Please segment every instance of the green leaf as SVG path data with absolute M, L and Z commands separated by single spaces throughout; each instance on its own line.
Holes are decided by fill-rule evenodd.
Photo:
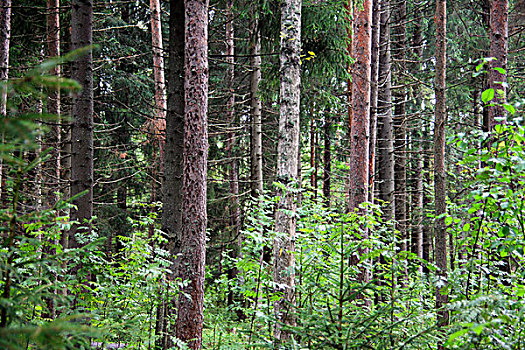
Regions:
M 450 335 L 445 345 L 451 345 L 454 341 L 457 338 L 469 332 L 469 329 L 467 328 L 463 329 L 462 329 Z
M 510 104 L 506 103 L 502 105 L 510 114 L 514 115 L 516 111 L 514 106 Z
M 500 73 L 500 74 L 504 74 L 502 75 L 506 74 L 506 70 L 500 67 L 495 67 L 492 69 Z
M 470 229 L 470 225 L 471 227 L 470 223 L 466 223 L 463 227 L 462 231 L 463 230 L 465 232 L 469 231 Z
M 495 95 L 495 93 L 494 89 L 491 88 L 484 91 L 483 92 L 481 96 L 482 101 L 485 103 L 487 103 L 493 99 Z
M 485 327 L 485 325 L 481 324 L 479 324 L 474 326 L 473 325 L 472 330 L 478 335 L 480 335 L 483 330 Z

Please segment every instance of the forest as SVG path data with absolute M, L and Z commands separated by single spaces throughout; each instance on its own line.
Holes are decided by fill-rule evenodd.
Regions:
M 0 350 L 59 349 L 221 350 L 234 349 L 480 349 L 525 350 L 525 0 L 0 0 Z

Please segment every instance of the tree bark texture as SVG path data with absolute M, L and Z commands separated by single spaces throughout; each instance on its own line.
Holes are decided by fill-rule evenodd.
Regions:
M 353 48 L 353 54 L 356 61 L 352 69 L 352 96 L 353 118 L 350 133 L 350 196 L 349 205 L 350 211 L 358 209 L 360 204 L 368 201 L 369 165 L 368 159 L 369 154 L 370 110 L 371 46 L 372 0 L 365 0 L 363 3 L 363 8 L 357 11 L 354 26 L 354 35 L 352 44 Z
M 263 158 L 262 135 L 262 105 L 259 93 L 259 86 L 261 79 L 261 58 L 260 54 L 261 48 L 261 42 L 259 24 L 259 20 L 256 14 L 251 23 L 250 36 L 250 101 L 251 107 L 250 111 L 251 121 L 251 194 L 255 197 L 263 193 Z
M 160 0 L 150 0 L 151 21 L 152 41 L 153 63 L 153 73 L 155 92 L 154 96 L 155 100 L 155 114 L 153 122 L 154 126 L 152 129 L 154 133 L 155 141 L 158 142 L 161 162 L 164 155 L 164 142 L 165 122 L 167 106 L 166 95 L 166 88 L 164 70 L 163 45 L 161 18 L 161 9 Z
M 166 131 L 166 137 L 164 167 L 163 199 L 162 229 L 167 239 L 167 247 L 172 265 L 172 275 L 170 280 L 175 280 L 179 272 L 180 253 L 183 241 L 182 224 L 182 202 L 184 127 L 184 39 L 184 25 L 185 21 L 184 0 L 170 0 L 169 35 L 169 73 L 167 96 Z M 173 345 L 170 337 L 164 333 L 161 345 L 163 349 L 169 348 Z M 167 301 L 165 308 L 165 316 L 175 312 L 171 302 Z M 168 328 L 165 319 L 163 330 L 170 335 L 175 336 L 174 331 Z
M 393 220 L 394 184 L 393 135 L 392 116 L 391 74 L 390 35 L 390 0 L 381 0 L 380 33 L 380 49 L 378 73 L 378 138 L 377 142 L 378 152 L 378 161 L 377 170 L 379 193 L 379 198 L 387 204 L 384 207 L 384 215 L 386 220 Z
M 436 289 L 436 307 L 438 314 L 438 323 L 441 327 L 447 325 L 449 317 L 448 311 L 443 310 L 443 306 L 448 302 L 448 296 L 441 293 L 447 280 L 447 235 L 445 222 L 446 206 L 445 137 L 446 115 L 446 25 L 447 18 L 446 5 L 446 0 L 437 0 L 435 17 L 436 21 L 436 65 L 435 88 L 436 103 L 435 108 L 434 143 L 434 176 L 435 198 L 435 263 L 438 268 L 438 274 L 442 283 Z
M 374 203 L 375 187 L 376 150 L 377 142 L 377 129 L 378 97 L 379 61 L 380 37 L 380 14 L 381 0 L 373 0 L 372 11 L 371 57 L 371 81 L 370 104 L 370 129 L 369 162 L 369 189 L 368 200 L 370 203 Z
M 77 210 L 72 210 L 70 217 L 80 223 L 73 229 L 73 233 L 77 232 L 78 227 L 88 227 L 85 222 L 92 218 L 93 208 L 93 118 L 93 64 L 91 48 L 87 53 L 74 60 L 71 69 L 72 78 L 78 81 L 82 86 L 82 90 L 76 97 L 73 105 L 72 114 L 71 137 L 71 197 L 86 191 L 88 192 L 78 199 L 73 203 L 77 206 Z M 72 0 L 71 31 L 72 49 L 75 50 L 92 45 L 93 9 L 93 0 Z M 71 247 L 78 247 L 78 242 L 72 237 Z
M 181 290 L 177 306 L 178 314 L 176 322 L 176 337 L 188 343 L 189 349 L 201 349 L 202 343 L 205 261 L 205 249 L 207 218 L 206 203 L 206 192 L 208 141 L 207 128 L 208 92 L 208 0 L 185 0 L 185 79 L 184 83 L 185 97 L 183 169 L 182 198 L 182 239 L 180 261 L 177 265 L 179 278 L 188 283 Z
M 496 117 L 505 117 L 505 108 L 501 105 L 506 103 L 506 89 L 505 84 L 507 80 L 506 78 L 507 74 L 503 74 L 494 69 L 502 68 L 501 69 L 507 70 L 508 36 L 508 19 L 509 5 L 508 0 L 490 0 L 490 29 L 489 33 L 490 45 L 490 52 L 489 56 L 496 59 L 490 62 L 489 79 L 489 87 L 495 90 L 495 98 L 489 102 L 497 104 L 495 106 L 491 106 L 488 111 L 489 117 L 489 130 L 493 129 L 495 125 L 502 122 L 496 121 Z
M 11 0 L 4 0 L 0 9 L 0 81 L 6 81 L 8 78 L 9 54 L 11 31 Z M 7 90 L 6 87 L 1 89 L 0 94 L 0 116 L 6 116 Z M 2 198 L 4 190 L 5 179 L 4 174 L 3 162 L 0 158 L 0 199 Z M 0 142 L 4 143 L 4 136 L 2 133 Z
M 301 79 L 300 70 L 301 14 L 301 0 L 283 0 L 281 4 L 280 83 L 280 111 L 277 162 L 277 181 L 287 189 L 277 188 L 276 194 L 279 199 L 275 216 L 275 230 L 276 234 L 273 247 L 274 270 L 273 274 L 274 288 L 275 292 L 281 294 L 280 298 L 274 302 L 274 310 L 277 321 L 274 327 L 274 338 L 277 343 L 289 340 L 290 335 L 282 331 L 281 323 L 294 326 L 295 322 L 290 306 L 295 304 L 295 259 L 294 255 L 296 227 L 297 194 L 295 189 L 300 181 L 297 177 L 298 173 L 300 118 L 300 85 Z

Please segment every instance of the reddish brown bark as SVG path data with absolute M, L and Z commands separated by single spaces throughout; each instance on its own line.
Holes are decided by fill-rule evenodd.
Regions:
M 207 220 L 206 213 L 206 180 L 208 145 L 207 129 L 208 81 L 208 0 L 185 0 L 185 111 L 184 134 L 183 176 L 182 191 L 182 221 L 180 262 L 178 264 L 178 277 L 187 283 L 181 290 L 177 304 L 178 315 L 176 321 L 176 336 L 183 341 L 187 342 L 190 349 L 200 349 L 202 344 L 205 260 L 205 244 Z

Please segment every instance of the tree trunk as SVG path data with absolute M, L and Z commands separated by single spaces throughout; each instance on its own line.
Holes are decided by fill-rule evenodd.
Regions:
M 183 341 L 187 342 L 190 349 L 201 349 L 202 343 L 205 261 L 205 249 L 207 218 L 206 213 L 206 189 L 208 144 L 207 125 L 208 87 L 208 0 L 185 0 L 185 79 L 184 83 L 185 97 L 184 131 L 183 172 L 182 197 L 182 236 L 180 261 L 177 265 L 178 269 L 177 277 L 189 283 L 181 288 L 177 307 L 178 313 L 176 321 L 176 336 Z
M 493 129 L 495 125 L 502 122 L 495 119 L 499 117 L 506 117 L 505 108 L 501 105 L 506 103 L 506 88 L 508 41 L 508 17 L 509 7 L 508 0 L 490 0 L 490 30 L 489 34 L 490 44 L 490 56 L 496 59 L 490 62 L 489 79 L 489 87 L 495 90 L 495 98 L 489 102 L 497 104 L 495 106 L 491 106 L 488 111 L 489 117 L 489 130 Z M 495 69 L 504 69 L 504 73 Z
M 434 142 L 434 175 L 435 197 L 435 263 L 438 269 L 438 274 L 442 282 L 436 289 L 436 307 L 438 314 L 438 326 L 447 326 L 449 317 L 448 311 L 442 309 L 448 301 L 448 296 L 442 293 L 447 282 L 447 235 L 445 222 L 446 206 L 445 138 L 446 112 L 446 24 L 447 20 L 446 11 L 446 0 L 436 0 L 436 66 L 435 89 L 436 102 L 435 109 Z
M 263 158 L 262 135 L 262 104 L 259 95 L 259 86 L 261 79 L 261 58 L 260 54 L 261 46 L 260 37 L 259 20 L 256 14 L 251 23 L 250 36 L 250 75 L 251 131 L 251 191 L 253 198 L 263 193 Z
M 237 152 L 235 148 L 236 133 L 235 102 L 235 88 L 234 84 L 235 72 L 234 68 L 235 61 L 234 57 L 235 51 L 234 42 L 233 9 L 233 0 L 228 0 L 226 4 L 226 56 L 226 61 L 228 65 L 226 73 L 227 90 L 226 117 L 230 130 L 227 142 L 227 149 L 229 161 L 228 170 L 228 179 L 230 190 L 230 199 L 229 203 L 230 213 L 230 235 L 228 239 L 231 249 L 230 256 L 233 260 L 238 257 L 240 250 L 239 244 L 233 244 L 238 240 L 240 232 L 240 221 L 239 184 L 239 163 L 236 156 Z M 239 271 L 233 266 L 228 269 L 228 278 L 232 284 Z M 228 305 L 233 305 L 234 294 L 231 290 L 228 294 Z
M 392 100 L 391 89 L 390 34 L 390 0 L 382 0 L 381 5 L 380 46 L 379 67 L 378 114 L 378 167 L 379 199 L 385 202 L 384 211 L 385 220 L 393 220 L 394 184 L 393 136 L 391 101 Z
M 72 228 L 72 234 L 70 243 L 71 247 L 78 247 L 79 245 L 74 236 L 80 227 L 86 227 L 81 232 L 90 231 L 91 225 L 86 223 L 92 218 L 93 210 L 93 92 L 93 67 L 92 52 L 90 48 L 87 53 L 79 57 L 73 61 L 71 74 L 73 79 L 77 80 L 82 86 L 82 91 L 77 95 L 73 104 L 71 134 L 72 143 L 71 166 L 71 197 L 87 191 L 86 193 L 74 201 L 78 209 L 71 212 L 71 219 L 80 222 Z M 92 45 L 93 5 L 93 0 L 72 0 L 71 31 L 72 49 L 75 50 Z
M 185 15 L 184 10 L 184 0 L 170 0 L 169 37 L 169 70 L 166 123 L 166 137 L 164 167 L 163 200 L 162 229 L 166 236 L 168 242 L 167 247 L 172 265 L 172 275 L 169 279 L 174 281 L 179 273 L 180 254 L 183 241 L 182 222 L 182 205 L 183 163 L 184 133 L 184 46 L 185 39 L 184 32 Z M 174 330 L 168 329 L 166 320 L 163 320 L 164 324 L 161 329 L 168 334 L 163 334 L 161 344 L 163 350 L 174 346 L 170 336 L 175 336 Z M 175 310 L 171 301 L 166 301 L 164 316 L 171 315 Z
M 331 137 L 330 133 L 331 125 L 331 118 L 328 110 L 325 115 L 324 130 L 324 143 L 323 166 L 323 191 L 324 201 L 326 208 L 330 208 L 331 196 Z
M 311 172 L 310 183 L 312 188 L 313 194 L 313 198 L 317 200 L 317 163 L 316 159 L 317 155 L 316 149 L 317 147 L 316 142 L 317 144 L 317 135 L 314 114 L 314 110 L 312 107 L 312 112 L 311 114 L 312 118 L 310 121 L 310 162 Z
M 286 342 L 291 336 L 282 330 L 280 323 L 293 326 L 297 322 L 292 314 L 291 306 L 295 304 L 295 258 L 294 253 L 295 247 L 297 196 L 294 190 L 300 181 L 297 177 L 298 172 L 300 120 L 300 71 L 301 13 L 301 0 L 282 0 L 281 5 L 281 33 L 280 66 L 280 106 L 279 135 L 277 155 L 277 181 L 287 189 L 277 188 L 276 195 L 280 199 L 278 203 L 275 218 L 275 228 L 276 236 L 274 240 L 273 251 L 274 266 L 273 277 L 276 293 L 282 293 L 282 297 L 274 302 L 274 311 L 277 321 L 274 326 L 274 338 L 277 343 Z
M 395 63 L 395 69 L 397 78 L 398 78 L 395 85 L 399 86 L 393 91 L 394 115 L 393 119 L 394 129 L 394 181 L 395 185 L 394 196 L 396 227 L 399 231 L 400 237 L 400 242 L 399 246 L 402 252 L 407 250 L 407 195 L 406 191 L 407 185 L 406 177 L 407 173 L 406 164 L 406 102 L 406 92 L 404 84 L 406 70 L 406 66 L 405 62 L 406 58 L 406 0 L 401 0 L 397 5 L 393 13 L 394 20 L 396 24 L 394 28 L 392 56 Z
M 0 81 L 6 81 L 8 78 L 9 56 L 11 29 L 11 0 L 5 0 L 0 8 Z M 6 116 L 7 91 L 7 87 L 3 87 L 0 92 L 0 116 Z M 3 204 L 2 197 L 4 195 L 5 183 L 3 162 L 0 158 L 0 203 Z M 1 138 L 1 142 L 4 143 L 4 136 L 2 133 Z
M 370 134 L 369 157 L 369 191 L 368 200 L 370 203 L 374 203 L 375 181 L 376 155 L 377 137 L 378 92 L 379 66 L 380 33 L 380 14 L 381 0 L 373 0 L 372 17 L 371 53 L 371 77 L 370 108 Z
M 364 0 L 363 4 L 363 8 L 358 11 L 354 22 L 354 36 L 352 42 L 353 50 L 353 54 L 356 61 L 352 69 L 352 98 L 353 116 L 352 125 L 350 131 L 350 188 L 349 211 L 360 210 L 359 206 L 368 200 L 369 180 L 369 143 L 370 121 L 370 96 L 371 88 L 370 84 L 371 74 L 371 36 L 372 14 L 372 0 Z M 368 282 L 370 277 L 368 271 L 362 270 L 360 277 L 361 281 Z M 363 239 L 368 239 L 368 230 L 363 226 Z M 366 254 L 366 249 L 360 249 L 360 255 Z
M 164 137 L 166 112 L 167 108 L 164 69 L 163 46 L 161 19 L 161 11 L 160 0 L 150 0 L 151 22 L 153 58 L 153 72 L 155 92 L 155 114 L 153 122 L 154 126 L 152 129 L 154 133 L 155 141 L 158 142 L 161 165 L 164 155 Z

